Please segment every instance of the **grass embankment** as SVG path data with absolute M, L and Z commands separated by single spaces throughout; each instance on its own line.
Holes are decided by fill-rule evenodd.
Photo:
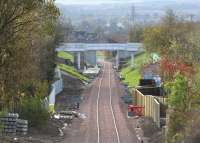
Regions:
M 147 62 L 147 54 L 145 53 L 137 55 L 136 54 L 135 59 L 134 68 L 131 67 L 131 61 L 130 59 L 127 63 L 127 66 L 124 68 L 122 68 L 121 73 L 122 77 L 124 77 L 124 81 L 123 82 L 128 84 L 130 87 L 134 87 L 138 85 L 139 81 L 140 77 L 141 79 L 141 75 L 140 71 L 143 64 Z
M 89 79 L 83 75 L 79 73 L 76 69 L 71 66 L 70 66 L 63 64 L 59 64 L 59 66 L 58 64 L 59 68 L 65 72 L 66 72 L 71 75 L 83 81 L 88 81 Z
M 81 74 L 72 66 L 71 66 L 64 64 L 58 64 L 59 68 L 63 71 L 83 81 L 88 81 L 88 78 Z M 74 62 L 74 56 L 71 54 L 67 52 L 61 51 L 62 52 L 58 52 L 57 55 L 59 58 L 64 58 L 62 59 L 70 60 L 73 64 Z
M 71 54 L 67 52 L 61 51 L 62 52 L 58 52 L 57 55 L 59 58 L 64 58 L 62 59 L 70 60 L 73 64 L 74 62 L 74 56 Z

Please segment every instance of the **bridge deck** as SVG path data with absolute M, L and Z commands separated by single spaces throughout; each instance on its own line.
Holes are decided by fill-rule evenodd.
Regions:
M 95 44 L 91 43 L 65 43 L 63 44 L 56 49 L 58 51 L 74 52 L 89 51 L 115 51 L 117 50 L 122 51 L 126 51 L 135 52 L 140 50 L 138 49 L 142 49 L 143 45 L 140 43 L 93 43 Z

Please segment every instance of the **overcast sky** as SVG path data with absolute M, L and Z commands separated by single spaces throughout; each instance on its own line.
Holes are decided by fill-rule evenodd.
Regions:
M 69 4 L 94 4 L 109 3 L 126 3 L 124 2 L 128 3 L 131 2 L 136 3 L 140 2 L 138 3 L 143 2 L 150 2 L 155 1 L 153 2 L 157 1 L 155 2 L 161 2 L 166 1 L 164 2 L 168 1 L 181 2 L 179 3 L 184 2 L 191 2 L 187 0 L 56 0 L 56 3 Z M 200 2 L 200 0 L 193 0 L 196 2 Z
M 130 2 L 139 2 L 144 0 L 56 0 L 56 3 L 69 4 L 93 4 L 108 3 L 115 3 Z

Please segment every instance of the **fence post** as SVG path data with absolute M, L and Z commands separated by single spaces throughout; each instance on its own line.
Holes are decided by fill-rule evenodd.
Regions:
M 150 108 L 151 112 L 150 110 L 150 116 L 154 118 L 152 119 L 155 119 L 154 116 L 155 111 L 153 110 L 155 109 L 154 104 L 154 98 L 153 100 L 152 96 L 150 96 Z
M 156 122 L 158 127 L 160 128 L 160 103 L 155 99 L 154 99 L 156 107 L 155 106 L 156 112 L 155 111 L 156 115 L 155 113 L 156 118 Z

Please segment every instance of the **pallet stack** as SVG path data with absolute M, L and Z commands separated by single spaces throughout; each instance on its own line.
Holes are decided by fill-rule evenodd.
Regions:
M 19 116 L 18 114 L 13 113 L 9 113 L 1 119 L 3 126 L 3 133 L 7 135 L 16 135 L 16 123 Z
M 7 135 L 17 135 L 15 134 L 22 135 L 26 135 L 28 131 L 28 121 L 26 120 L 17 119 L 19 118 L 19 115 L 16 113 L 9 113 L 6 115 L 2 118 L 1 117 L 1 121 L 3 125 L 3 133 Z
M 25 120 L 18 119 L 16 125 L 16 130 L 18 135 L 27 135 L 28 129 L 28 122 L 29 121 Z

